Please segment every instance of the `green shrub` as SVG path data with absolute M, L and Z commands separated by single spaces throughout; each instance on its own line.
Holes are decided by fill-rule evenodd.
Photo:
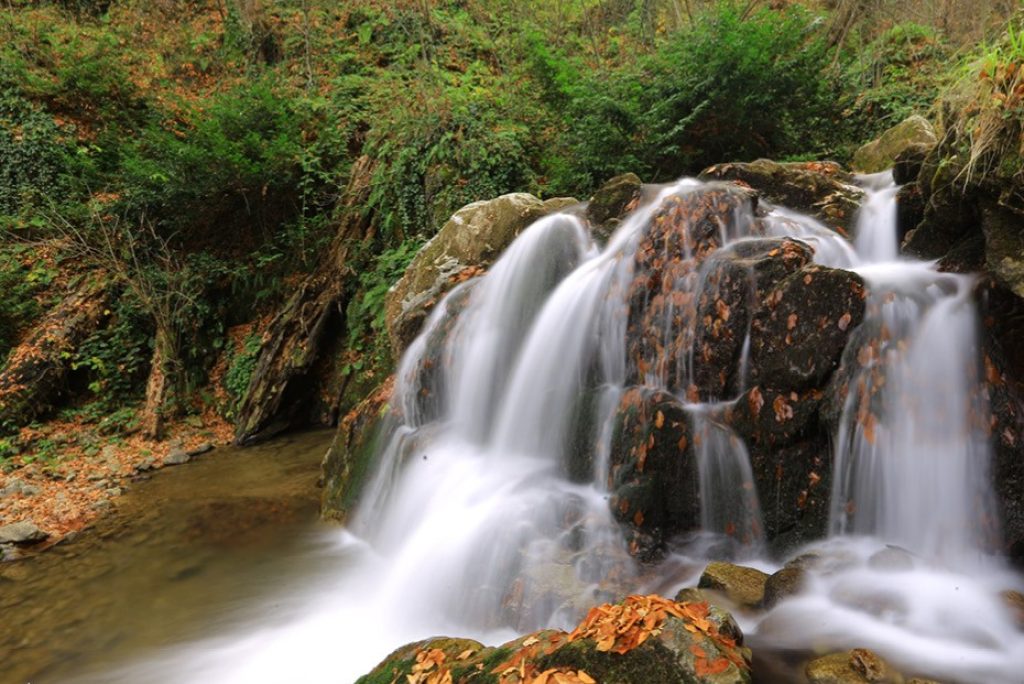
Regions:
M 52 117 L 8 87 L 0 92 L 0 217 L 6 216 L 8 224 L 14 217 L 30 215 L 33 208 L 44 202 L 47 197 L 60 197 L 67 192 L 67 173 L 71 152 L 66 140 L 66 132 L 54 122 Z
M 31 248 L 24 245 L 13 245 L 0 249 L 0 365 L 5 361 L 19 334 L 35 319 L 42 313 L 43 308 L 37 299 L 57 274 L 45 262 L 26 258 L 26 254 Z
M 236 416 L 245 396 L 257 362 L 262 343 L 260 334 L 254 332 L 245 337 L 239 349 L 232 353 L 223 382 L 224 387 L 230 397 L 230 404 L 225 410 L 225 417 L 230 419 Z

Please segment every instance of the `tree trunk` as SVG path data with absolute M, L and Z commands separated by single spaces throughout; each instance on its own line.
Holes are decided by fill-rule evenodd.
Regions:
M 246 444 L 265 439 L 302 422 L 301 413 L 318 386 L 310 371 L 320 356 L 327 330 L 338 327 L 336 323 L 344 316 L 348 281 L 353 275 L 348 263 L 351 248 L 366 237 L 368 222 L 362 210 L 369 193 L 374 163 L 367 157 L 361 157 L 353 166 L 348 186 L 344 194 L 341 224 L 329 249 L 312 274 L 305 280 L 272 321 L 264 336 L 261 350 L 236 423 L 236 443 Z
M 86 338 L 101 326 L 108 315 L 108 288 L 103 273 L 86 278 L 82 284 L 46 315 L 11 353 L 0 373 L 0 432 L 12 431 L 23 427 L 53 408 L 67 388 L 67 381 L 74 353 Z
M 141 417 L 141 427 L 144 435 L 158 441 L 163 439 L 169 411 L 169 404 L 174 384 L 172 374 L 168 372 L 168 364 L 173 362 L 173 352 L 167 333 L 158 328 L 155 340 L 150 372 L 147 380 L 145 402 Z

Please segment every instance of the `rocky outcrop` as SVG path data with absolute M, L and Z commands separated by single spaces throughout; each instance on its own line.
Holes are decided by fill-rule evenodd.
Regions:
M 74 354 L 87 337 L 96 331 L 109 316 L 109 285 L 101 273 L 84 278 L 70 294 L 39 321 L 10 353 L 0 372 L 0 434 L 20 428 L 53 408 L 66 391 Z
M 236 443 L 245 444 L 264 439 L 306 422 L 305 410 L 321 381 L 312 374 L 326 344 L 344 328 L 344 313 L 353 271 L 350 262 L 354 247 L 368 238 L 369 218 L 360 210 L 369 193 L 374 164 L 367 156 L 355 162 L 344 196 L 341 224 L 327 253 L 314 272 L 303 281 L 272 321 L 263 336 L 262 346 L 236 421 Z
M 457 211 L 429 242 L 419 251 L 403 275 L 388 293 L 385 302 L 386 323 L 394 357 L 398 358 L 417 335 L 431 309 L 456 283 L 487 268 L 526 227 L 543 216 L 577 204 L 575 199 L 561 198 L 544 201 L 525 193 L 515 193 L 468 205 Z
M 853 154 L 852 167 L 857 171 L 864 173 L 877 173 L 893 167 L 899 157 L 911 149 L 917 148 L 918 152 L 936 145 L 938 141 L 935 131 L 930 122 L 918 115 L 913 115 L 885 132 L 877 139 L 862 146 Z
M 828 226 L 845 234 L 851 234 L 855 225 L 855 216 L 864 195 L 863 191 L 853 184 L 853 177 L 837 164 L 829 162 L 783 163 L 763 159 L 748 163 L 729 163 L 712 166 L 701 173 L 700 178 L 704 180 L 719 180 L 736 182 L 752 189 L 765 201 L 805 213 L 818 219 Z
M 549 630 L 529 634 L 497 647 L 485 647 L 480 643 L 464 639 L 434 638 L 408 645 L 395 651 L 356 684 L 402 681 L 424 684 L 430 682 L 514 684 L 542 684 L 556 682 L 571 684 L 617 683 L 622 684 L 742 684 L 750 682 L 750 651 L 742 647 L 742 634 L 729 614 L 704 602 L 674 601 L 656 596 L 631 596 L 621 603 L 595 607 L 571 633 Z

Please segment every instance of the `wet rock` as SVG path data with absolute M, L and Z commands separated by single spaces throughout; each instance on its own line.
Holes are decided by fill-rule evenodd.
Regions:
M 687 379 L 687 361 L 693 348 L 701 286 L 700 268 L 703 262 L 722 245 L 722 234 L 748 233 L 759 229 L 753 217 L 754 201 L 752 194 L 734 186 L 721 185 L 681 192 L 664 200 L 641 236 L 634 260 L 634 277 L 629 290 L 629 316 L 627 326 L 627 379 L 629 383 L 666 386 L 670 391 L 689 389 L 681 386 Z
M 487 268 L 524 229 L 539 218 L 577 202 L 566 198 L 543 201 L 529 194 L 513 193 L 491 200 L 476 202 L 457 211 L 429 242 L 417 254 L 403 275 L 387 294 L 385 301 L 385 318 L 394 358 L 399 358 L 402 352 L 417 335 L 430 310 L 469 270 L 478 271 Z
M 914 559 L 910 552 L 902 548 L 891 545 L 873 554 L 868 560 L 869 566 L 876 569 L 891 571 L 900 571 L 911 570 L 915 565 Z
M 785 567 L 769 576 L 766 581 L 764 590 L 763 607 L 768 610 L 778 604 L 781 600 L 800 593 L 807 583 L 807 571 L 799 567 Z
M 807 665 L 805 672 L 810 684 L 860 684 L 864 683 L 881 684 L 902 684 L 904 680 L 900 674 L 894 670 L 881 658 L 867 649 L 855 649 L 848 652 L 832 654 L 812 661 Z
M 635 209 L 641 198 L 642 181 L 636 174 L 627 173 L 612 178 L 601 186 L 590 199 L 587 205 L 586 216 L 593 229 L 594 236 L 604 243 L 620 224 L 625 215 Z
M 692 351 L 688 362 L 691 366 L 688 373 L 700 399 L 706 401 L 733 395 L 744 378 L 739 377 L 743 368 L 742 353 L 755 307 L 778 282 L 812 261 L 813 252 L 806 244 L 791 239 L 761 238 L 740 241 L 719 249 L 707 258 L 701 273 Z
M 756 569 L 724 562 L 711 562 L 706 567 L 699 580 L 698 587 L 704 589 L 711 589 L 721 591 L 732 601 L 745 608 L 759 608 L 764 599 L 768 575 Z
M 321 504 L 321 514 L 326 518 L 344 521 L 357 505 L 362 488 L 372 471 L 373 464 L 382 438 L 388 429 L 389 402 L 394 388 L 394 378 L 392 375 L 373 393 L 348 414 L 340 423 L 334 439 L 321 464 L 321 481 L 323 485 Z
M 820 387 L 838 365 L 851 332 L 863 320 L 866 294 L 862 279 L 852 272 L 810 265 L 786 278 L 766 296 L 762 307 L 755 316 L 751 328 L 751 383 L 768 384 L 784 391 Z
M 898 157 L 909 148 L 919 146 L 929 149 L 935 146 L 938 141 L 934 128 L 927 120 L 915 114 L 886 131 L 877 139 L 862 146 L 854 153 L 852 166 L 855 170 L 865 173 L 874 173 L 883 171 L 893 166 Z
M 718 605 L 720 601 L 715 594 L 696 587 L 688 587 L 679 591 L 673 600 L 679 603 L 707 603 L 710 609 L 708 619 L 714 623 L 719 633 L 734 640 L 738 645 L 743 645 L 744 637 L 738 624 L 725 607 Z
M 916 228 L 924 218 L 925 208 L 925 200 L 919 185 L 915 181 L 902 186 L 897 192 L 896 199 L 897 223 L 897 240 L 901 244 L 908 233 Z
M 758 196 L 771 203 L 783 206 L 817 218 L 830 227 L 843 233 L 851 234 L 855 226 L 857 211 L 864 197 L 863 191 L 855 185 L 853 177 L 838 165 L 830 162 L 790 163 L 785 164 L 763 159 L 748 163 L 732 163 L 713 166 L 701 173 L 700 178 L 704 180 L 723 180 L 741 183 L 755 190 Z
M 42 530 L 32 522 L 24 521 L 0 526 L 0 544 L 29 544 L 45 540 L 50 535 Z
M 792 443 L 806 432 L 817 416 L 822 396 L 821 391 L 813 389 L 800 392 L 779 390 L 755 385 L 727 407 L 725 414 L 727 424 L 752 447 L 765 446 L 780 446 Z
M 188 452 L 190 457 L 198 456 L 207 453 L 211 451 L 215 448 L 213 444 L 209 442 L 204 442 Z
M 165 466 L 174 465 L 179 465 L 187 463 L 190 459 L 190 453 L 179 447 L 177 448 L 172 448 L 168 454 L 163 459 L 163 463 Z
M 905 148 L 895 156 L 892 169 L 894 181 L 899 185 L 904 185 L 916 181 L 920 173 L 928 154 L 933 148 L 935 144 L 919 143 L 912 143 Z
M 821 432 L 793 444 L 780 446 L 764 445 L 750 447 L 751 464 L 761 504 L 766 537 L 771 553 L 783 555 L 810 542 L 824 537 L 827 533 L 831 481 L 829 436 Z
M 674 534 L 700 528 L 699 482 L 692 448 L 693 440 L 689 418 L 681 403 L 673 395 L 643 388 L 633 388 L 624 393 L 617 412 L 611 454 L 608 488 L 612 493 L 610 503 L 614 516 L 627 527 L 631 553 L 642 558 L 654 558 L 662 549 L 664 542 Z

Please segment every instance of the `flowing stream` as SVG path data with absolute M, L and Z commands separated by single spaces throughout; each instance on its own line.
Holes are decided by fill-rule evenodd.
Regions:
M 746 446 L 712 415 L 713 404 L 683 400 L 701 438 L 698 461 L 704 531 L 655 568 L 637 566 L 609 509 L 607 483 L 613 415 L 627 384 L 628 291 L 641 234 L 665 199 L 701 189 L 695 180 L 665 186 L 599 249 L 581 220 L 570 214 L 552 215 L 528 227 L 484 277 L 456 288 L 436 309 L 400 363 L 397 385 L 375 472 L 349 529 L 337 531 L 325 555 L 339 570 L 287 593 L 292 610 L 106 671 L 97 682 L 213 682 L 354 681 L 402 643 L 443 634 L 497 643 L 538 627 L 571 627 L 588 606 L 638 591 L 670 592 L 693 583 L 729 525 L 744 528 L 732 556 L 767 570 L 779 567 L 764 558 L 758 502 Z M 777 207 L 761 222 L 769 235 L 794 237 L 813 247 L 817 263 L 858 271 L 869 285 L 870 296 L 861 333 L 878 339 L 853 379 L 835 445 L 830 539 L 814 546 L 810 587 L 763 616 L 739 615 L 756 648 L 780 651 L 869 646 L 909 671 L 950 682 L 1012 684 L 1024 673 L 1024 641 L 997 593 L 1021 584 L 988 550 L 994 535 L 980 375 L 970 277 L 940 273 L 930 264 L 898 259 L 894 186 L 890 174 L 862 178 L 867 194 L 854 245 L 811 218 Z M 754 217 L 738 213 L 721 223 L 719 241 L 726 247 L 754 237 Z M 681 349 L 673 386 L 684 386 L 700 362 Z M 744 391 L 749 363 L 749 331 L 735 382 L 724 402 Z M 703 272 L 680 277 L 677 291 L 700 291 Z M 656 388 L 670 385 L 661 368 L 650 368 L 643 381 Z

